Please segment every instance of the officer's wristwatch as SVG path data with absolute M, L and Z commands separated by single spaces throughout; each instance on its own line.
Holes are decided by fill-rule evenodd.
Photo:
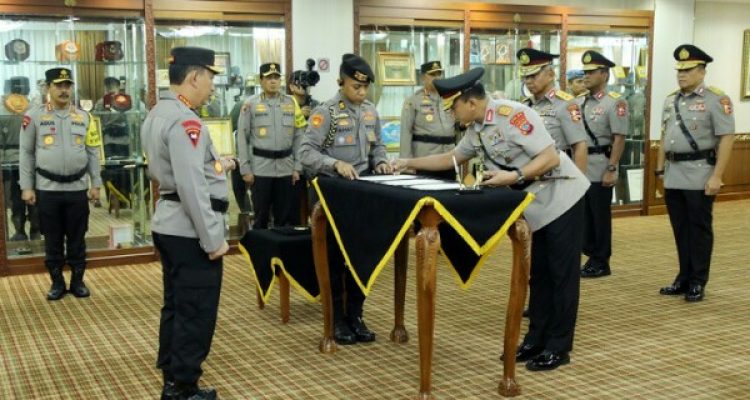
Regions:
M 607 167 L 607 171 L 611 172 L 615 172 L 617 170 L 617 166 L 612 164 L 609 164 Z
M 525 177 L 521 169 L 519 168 L 515 168 L 516 173 L 517 171 L 518 177 L 516 180 L 515 184 L 521 184 L 525 183 Z

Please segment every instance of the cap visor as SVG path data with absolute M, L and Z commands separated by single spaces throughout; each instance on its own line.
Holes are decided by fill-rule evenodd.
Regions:
M 50 82 L 53 83 L 57 83 L 68 82 L 73 83 L 75 82 L 71 79 L 67 78 L 63 78 L 59 79 L 55 79 Z
M 680 62 L 676 63 L 675 68 L 677 70 L 682 70 L 691 69 L 699 65 L 705 64 L 705 62 L 699 61 L 683 61 L 685 62 Z
M 215 66 L 210 66 L 208 65 L 204 67 L 208 68 L 207 69 L 215 73 L 216 74 L 220 74 L 224 72 L 223 69 L 219 68 Z
M 262 76 L 265 77 L 272 75 L 282 76 L 281 75 L 281 73 L 277 71 L 268 71 L 270 72 L 263 73 Z
M 591 71 L 599 69 L 608 68 L 606 65 L 592 64 L 586 64 L 588 65 L 584 65 L 582 69 L 585 71 Z
M 436 72 L 442 72 L 445 70 L 442 68 L 438 68 L 440 69 L 432 69 L 425 72 L 426 74 L 430 74 Z

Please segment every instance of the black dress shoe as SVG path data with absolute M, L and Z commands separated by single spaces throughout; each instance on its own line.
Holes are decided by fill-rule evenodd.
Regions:
M 47 294 L 47 300 L 53 301 L 60 300 L 66 294 L 66 290 L 64 282 L 62 283 L 57 282 L 53 282 Z
M 659 291 L 660 295 L 666 295 L 670 296 L 684 294 L 687 290 L 687 285 L 683 284 L 680 282 L 674 282 L 671 286 L 662 287 Z
M 609 265 L 601 266 L 600 267 L 590 266 L 585 269 L 581 271 L 581 278 L 596 278 L 611 275 L 611 271 Z
M 544 351 L 544 347 L 528 344 L 522 344 L 517 348 L 516 355 L 516 362 L 524 362 L 533 359 Z M 499 358 L 504 361 L 504 354 Z
M 351 345 L 357 343 L 357 338 L 350 328 L 348 323 L 344 320 L 339 320 L 334 323 L 334 339 L 337 344 L 344 345 Z
M 348 318 L 349 327 L 356 337 L 357 342 L 371 342 L 375 341 L 376 337 L 375 333 L 369 330 L 361 316 L 356 316 L 358 317 Z
M 172 398 L 175 400 L 216 400 L 218 397 L 215 389 L 211 388 L 200 388 L 197 384 L 193 384 L 185 385 L 177 383 L 175 386 L 176 395 Z
M 704 297 L 704 289 L 702 285 L 695 285 L 691 284 L 688 290 L 685 294 L 685 300 L 689 302 L 695 302 L 702 301 Z
M 175 382 L 170 380 L 164 382 L 163 388 L 161 396 L 161 400 L 172 400 L 176 399 L 178 394 L 176 388 Z
M 571 361 L 567 352 L 562 352 L 544 351 L 539 355 L 526 363 L 526 368 L 531 371 L 544 371 L 553 370 L 562 365 L 568 364 Z

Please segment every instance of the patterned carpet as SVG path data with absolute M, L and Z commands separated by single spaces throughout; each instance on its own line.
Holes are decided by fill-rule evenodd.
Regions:
M 552 372 L 532 373 L 519 366 L 517 377 L 526 399 L 748 399 L 750 356 L 748 349 L 750 296 L 746 226 L 750 226 L 750 200 L 716 204 L 715 215 L 716 240 L 712 276 L 704 303 L 687 304 L 681 299 L 658 296 L 658 287 L 671 282 L 676 270 L 674 245 L 666 216 L 615 219 L 613 276 L 583 283 L 576 341 L 571 364 Z M 43 299 L 49 282 L 45 274 L 0 278 L 0 399 L 156 399 L 162 379 L 154 367 L 161 292 L 159 265 L 151 264 L 93 269 L 86 276 L 93 297 L 81 300 L 68 296 L 60 302 L 49 303 Z M 204 366 L 203 384 L 217 387 L 222 399 L 405 399 L 416 394 L 419 381 L 413 270 L 409 276 L 406 322 L 412 341 L 400 346 L 386 340 L 392 324 L 393 269 L 385 269 L 365 307 L 368 322 L 378 335 L 377 343 L 341 348 L 333 357 L 319 354 L 316 346 L 322 330 L 320 308 L 292 292 L 292 317 L 288 325 L 280 324 L 277 288 L 265 310 L 257 310 L 253 283 L 241 255 L 227 258 L 219 321 L 211 354 Z M 437 399 L 498 399 L 497 387 L 509 268 L 509 240 L 501 244 L 470 290 L 460 291 L 444 264 L 439 270 L 433 386 Z

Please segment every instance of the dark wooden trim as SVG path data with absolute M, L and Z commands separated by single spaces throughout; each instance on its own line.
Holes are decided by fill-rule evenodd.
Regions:
M 360 55 L 360 33 L 361 35 L 360 26 L 360 0 L 352 0 L 353 8 L 353 54 Z
M 560 70 L 559 82 L 561 90 L 566 90 L 567 86 L 567 79 L 566 75 L 567 71 L 567 52 L 568 30 L 568 15 L 563 13 L 561 23 L 560 46 L 560 56 L 559 60 Z
M 464 41 L 463 64 L 463 68 L 464 72 L 468 71 L 470 67 L 471 28 L 470 20 L 471 14 L 471 10 L 464 10 Z
M 292 10 L 290 2 L 286 2 L 284 6 L 284 11 L 285 49 L 285 69 L 287 72 L 287 76 L 291 77 L 292 72 L 294 69 L 293 56 L 293 52 L 292 17 Z
M 156 104 L 157 91 L 156 80 L 155 39 L 155 25 L 153 7 L 153 0 L 144 0 L 145 31 L 146 41 L 147 76 L 148 89 L 147 98 L 147 103 L 149 109 Z
M 641 204 L 634 204 L 632 205 L 618 205 L 612 206 L 612 214 L 613 218 L 624 217 L 628 217 L 639 216 L 643 215 L 643 210 Z
M 647 68 L 648 74 L 645 91 L 646 97 L 644 120 L 644 131 L 643 152 L 645 160 L 644 167 L 643 197 L 642 195 L 643 208 L 647 214 L 654 199 L 652 192 L 646 192 L 655 185 L 655 177 L 652 172 L 656 167 L 654 164 L 656 159 L 649 156 L 651 151 L 650 138 L 650 127 L 652 98 L 653 56 L 654 39 L 653 24 L 654 20 L 651 16 L 650 21 L 651 29 L 649 29 L 648 38 L 648 61 Z M 637 71 L 633 73 L 637 81 Z
M 6 223 L 7 219 L 6 212 L 6 208 L 4 202 L 4 195 L 0 195 L 0 217 L 2 218 L 0 221 L 0 276 L 4 276 L 8 274 L 8 265 L 6 243 Z M 0 179 L 0 194 L 4 194 L 4 179 Z

